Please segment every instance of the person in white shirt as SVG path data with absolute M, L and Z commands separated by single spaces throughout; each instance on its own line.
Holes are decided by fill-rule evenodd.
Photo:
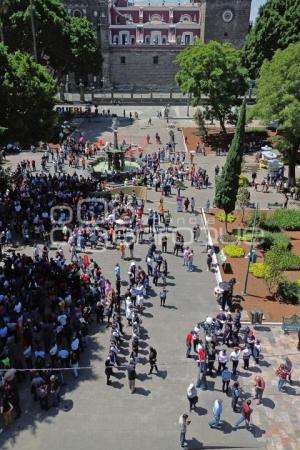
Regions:
M 237 348 L 235 348 L 230 355 L 230 359 L 232 362 L 232 372 L 234 376 L 236 373 L 239 361 L 240 354 L 240 350 Z
M 217 374 L 220 374 L 224 369 L 228 361 L 228 356 L 225 348 L 224 350 L 220 350 L 218 357 L 218 367 Z
M 252 353 L 250 347 L 251 346 L 246 346 L 242 353 L 244 365 L 244 369 L 246 370 L 249 369 L 249 363 L 250 357 Z

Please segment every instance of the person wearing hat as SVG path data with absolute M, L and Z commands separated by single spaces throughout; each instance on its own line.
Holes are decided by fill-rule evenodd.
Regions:
M 132 394 L 135 392 L 135 388 L 136 374 L 135 365 L 133 360 L 130 360 L 130 361 L 126 368 L 127 368 L 128 379 L 129 383 L 129 388 Z
M 190 412 L 194 407 L 194 410 L 198 401 L 197 390 L 194 384 L 192 383 L 188 386 L 187 391 L 187 397 L 189 402 Z

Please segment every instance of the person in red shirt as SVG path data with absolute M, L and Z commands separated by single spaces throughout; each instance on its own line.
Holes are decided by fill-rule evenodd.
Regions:
M 251 402 L 251 400 L 246 400 L 242 402 L 242 406 L 241 411 L 242 415 L 237 421 L 233 429 L 237 429 L 241 423 L 245 421 L 246 427 L 247 428 L 249 428 L 251 415 L 253 411 L 251 407 L 250 408 Z
M 186 357 L 189 358 L 190 356 L 191 349 L 192 345 L 193 334 L 191 330 L 186 336 L 186 344 L 187 348 L 186 353 Z

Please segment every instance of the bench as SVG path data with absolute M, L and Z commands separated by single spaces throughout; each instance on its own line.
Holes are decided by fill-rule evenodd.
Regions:
M 286 333 L 291 332 L 298 332 L 300 329 L 300 317 L 296 315 L 294 315 L 288 318 L 284 317 L 283 316 L 282 327 L 281 325 L 282 330 Z
M 221 250 L 218 255 L 220 260 L 221 265 L 223 269 L 224 273 L 228 273 L 227 272 L 230 268 L 230 264 L 227 260 L 227 258 L 223 251 L 224 250 Z
M 247 206 L 247 207 L 251 209 L 255 209 L 256 207 L 256 203 L 254 202 L 249 202 Z
M 267 205 L 268 209 L 279 208 L 283 208 L 284 205 L 281 203 L 276 202 L 274 203 L 268 203 Z

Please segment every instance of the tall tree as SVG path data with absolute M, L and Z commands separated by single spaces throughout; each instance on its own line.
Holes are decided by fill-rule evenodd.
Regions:
M 56 84 L 54 80 L 41 65 L 35 63 L 31 57 L 18 51 L 14 53 L 8 53 L 7 48 L 0 44 L 0 102 L 1 106 L 0 113 L 0 120 L 1 126 L 7 129 L 2 139 L 8 142 L 11 140 L 26 143 L 47 139 L 52 132 L 52 128 L 55 120 L 56 115 L 53 109 L 55 102 Z
M 227 43 L 221 43 L 213 41 L 205 44 L 198 39 L 192 46 L 184 50 L 177 56 L 176 61 L 179 65 L 179 70 L 176 76 L 177 83 L 183 93 L 192 93 L 195 105 L 204 97 L 206 97 L 211 107 L 211 112 L 216 119 L 219 120 L 222 131 L 226 132 L 225 123 L 227 117 L 231 115 L 232 106 L 233 107 L 241 104 L 241 96 L 244 95 L 247 88 L 247 72 L 241 65 L 239 52 Z
M 198 128 L 198 133 L 200 138 L 201 136 L 203 143 L 206 143 L 207 135 L 207 130 L 205 124 L 205 119 L 203 114 L 201 110 L 199 109 L 198 108 L 194 114 L 193 118 Z
M 242 52 L 242 61 L 249 70 L 250 76 L 255 79 L 265 58 L 270 60 L 277 49 L 284 49 L 292 43 L 300 42 L 300 2 L 296 0 L 268 0 L 259 10 L 258 16 L 254 25 L 248 34 Z
M 59 78 L 63 75 L 69 72 L 78 70 L 79 74 L 84 73 L 98 73 L 101 62 L 101 55 L 96 34 L 93 29 L 91 24 L 86 18 L 73 18 L 68 15 L 66 9 L 60 0 L 34 0 L 34 23 L 35 27 L 38 62 L 52 68 L 56 77 Z M 33 49 L 31 13 L 30 0 L 11 0 L 9 9 L 5 17 L 4 24 L 4 31 L 6 38 L 6 43 L 11 51 L 19 50 L 31 54 Z
M 296 157 L 300 142 L 300 99 L 299 95 L 300 89 L 300 43 L 296 44 L 291 44 L 286 50 L 277 50 L 271 61 L 265 60 L 261 69 L 257 85 L 257 102 L 253 109 L 252 115 L 260 118 L 266 121 L 279 120 L 279 124 L 278 131 L 279 135 L 276 139 L 278 142 L 278 148 L 283 154 L 287 156 L 289 165 L 289 185 L 295 185 L 295 175 Z
M 217 207 L 223 209 L 225 214 L 225 227 L 227 232 L 227 215 L 234 210 L 237 198 L 239 187 L 239 176 L 241 173 L 241 169 L 243 154 L 246 114 L 246 103 L 244 101 L 241 107 L 234 135 L 226 160 L 223 171 L 216 184 L 215 203 Z

